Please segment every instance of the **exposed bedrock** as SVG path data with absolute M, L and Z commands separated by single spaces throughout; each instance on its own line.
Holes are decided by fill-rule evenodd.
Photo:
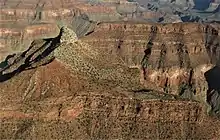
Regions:
M 94 31 L 94 32 L 82 38 L 81 40 L 91 45 L 95 48 L 97 48 L 107 57 L 113 59 L 120 57 L 123 63 L 130 67 L 136 67 L 142 69 L 142 82 L 146 87 L 166 92 L 170 94 L 175 94 L 187 98 L 195 99 L 206 102 L 206 95 L 210 85 L 209 81 L 207 82 L 204 73 L 213 68 L 218 63 L 220 55 L 220 37 L 217 28 L 203 24 L 186 23 L 166 24 L 154 24 L 110 23 L 100 23 Z
M 72 22 L 71 20 L 70 28 L 73 29 L 73 30 L 79 38 L 80 37 L 85 36 L 85 35 L 90 33 L 94 31 L 95 25 L 96 27 L 97 22 L 91 21 L 87 15 L 85 14 L 81 14 L 81 15 L 73 17 Z
M 110 59 L 119 64 L 128 66 L 131 68 L 137 68 L 141 69 L 141 82 L 145 87 L 155 89 L 172 94 L 179 95 L 185 98 L 196 99 L 206 103 L 206 96 L 207 92 L 216 93 L 209 89 L 211 83 L 207 83 L 204 73 L 214 67 L 219 61 L 219 25 L 209 25 L 189 23 L 163 24 L 158 24 L 124 23 L 120 22 L 116 23 L 98 23 L 91 21 L 87 15 L 81 13 L 81 15 L 73 17 L 70 26 L 76 33 L 77 37 L 85 36 L 80 39 L 81 42 L 89 45 L 90 50 L 96 49 L 104 59 L 105 58 Z M 23 46 L 15 44 L 11 47 L 2 47 L 1 53 L 2 60 L 6 60 L 1 63 L 1 71 L 5 73 L 13 72 L 15 66 L 17 68 L 22 64 L 19 64 L 28 62 L 25 57 L 21 62 L 19 56 L 24 51 L 29 49 L 26 44 L 30 44 L 30 40 L 37 38 L 43 38 L 44 36 L 47 38 L 57 36 L 59 33 L 59 28 L 56 24 L 43 23 L 39 24 L 35 24 L 27 27 L 22 31 L 17 31 L 17 27 L 12 33 L 13 28 L 7 28 L 12 31 L 2 31 L 2 37 L 12 41 L 11 37 L 15 38 L 20 41 L 24 40 L 25 42 Z M 63 50 L 61 54 L 65 56 L 68 61 L 73 58 L 70 54 L 72 52 Z M 102 73 L 105 78 L 115 79 L 111 76 L 116 74 L 108 75 L 108 70 L 95 72 L 98 73 Z M 18 65 L 14 65 L 14 60 L 9 58 L 16 54 L 20 61 Z M 218 104 L 209 102 L 213 108 L 219 108 Z M 218 94 L 216 94 L 215 99 L 211 102 L 219 102 Z M 10 67 L 4 70 L 4 64 L 9 63 Z M 84 64 L 82 65 L 87 67 L 90 64 Z M 97 61 L 96 64 L 103 64 Z M 82 67 L 80 62 L 78 67 Z M 129 79 L 129 75 L 126 75 L 127 79 Z M 46 46 L 45 48 L 42 51 L 46 50 Z M 37 52 L 35 55 L 39 55 Z M 71 58 L 68 58 L 69 54 Z
M 146 11 L 135 3 L 129 3 L 124 0 L 111 0 L 101 2 L 97 5 L 90 1 L 90 4 L 82 0 L 54 0 L 48 1 L 42 0 L 38 1 L 30 0 L 6 0 L 0 2 L 1 7 L 0 14 L 0 93 L 0 139 L 113 139 L 216 139 L 220 137 L 219 121 L 208 117 L 204 112 L 207 102 L 211 107 L 211 114 L 219 116 L 219 78 L 219 28 L 217 24 L 212 26 L 192 23 L 180 24 L 144 24 L 136 22 L 101 23 L 98 21 L 105 21 L 128 20 L 136 16 L 161 17 L 160 13 Z M 195 99 L 201 101 L 190 100 L 182 98 Z
M 119 3 L 115 1 L 115 3 L 107 4 L 108 2 L 97 5 L 89 4 L 88 1 L 76 0 L 67 0 L 61 1 L 57 0 L 47 1 L 43 0 L 39 1 L 29 0 L 31 1 L 24 1 L 11 0 L 7 1 L 1 1 L 0 3 L 1 7 L 0 12 L 0 51 L 1 55 L 0 57 L 0 61 L 4 60 L 9 54 L 18 53 L 24 51 L 30 44 L 33 40 L 47 38 L 52 38 L 56 37 L 59 33 L 59 28 L 65 25 L 71 28 L 76 32 L 79 37 L 84 35 L 92 31 L 97 21 L 111 21 L 120 20 L 121 15 L 117 12 L 116 7 Z
M 1 126 L 0 130 L 2 139 L 9 138 L 17 139 L 20 138 L 33 138 L 52 139 L 56 138 L 91 139 L 116 139 L 114 138 L 130 139 L 134 138 L 139 139 L 154 139 L 159 138 L 163 139 L 196 138 L 213 138 L 218 131 L 214 130 L 208 131 L 210 135 L 202 136 L 200 130 L 201 130 L 200 123 L 203 119 L 202 109 L 200 103 L 192 101 L 177 100 L 172 97 L 152 92 L 142 92 L 137 93 L 112 90 L 108 90 L 108 87 L 103 87 L 94 82 L 90 83 L 83 77 L 74 73 L 63 64 L 56 60 L 47 65 L 26 71 L 0 85 L 2 93 L 6 88 L 8 94 L 1 94 L 1 98 L 5 98 L 1 103 L 1 108 L 0 112 Z M 209 129 L 214 128 L 214 125 Z
M 25 23 L 10 23 L 4 24 L 0 24 L 0 52 L 1 56 L 0 57 L 0 61 L 3 61 L 6 57 L 7 56 L 11 54 L 20 53 L 26 50 L 33 40 L 38 39 L 42 39 L 53 38 L 59 35 L 60 30 L 58 26 L 56 24 L 52 23 L 41 23 L 29 25 Z
M 20 53 L 27 49 L 30 45 L 33 40 L 51 38 L 58 36 L 60 28 L 64 25 L 69 25 L 70 27 L 74 17 L 81 15 L 82 11 L 75 6 L 77 5 L 81 5 L 86 2 L 84 1 L 71 0 L 66 1 L 66 0 L 62 1 L 58 0 L 47 1 L 41 0 L 43 1 L 36 1 L 32 0 L 28 1 L 23 1 L 12 0 L 8 1 L 1 1 L 0 20 L 0 54 L 1 52 L 0 61 L 5 59 L 7 55 L 16 53 Z
M 193 138 L 198 139 L 218 137 L 218 131 L 214 126 L 210 126 L 207 135 L 201 135 L 203 128 L 201 124 L 206 120 L 201 104 L 195 101 L 185 100 L 173 95 L 153 90 L 142 89 L 136 90 L 127 87 L 135 87 L 139 80 L 139 72 L 134 73 L 121 61 L 120 57 L 113 59 L 108 59 L 105 54 L 100 52 L 99 50 L 77 38 L 76 34 L 70 28 L 62 27 L 59 35 L 55 38 L 33 41 L 31 46 L 27 50 L 21 54 L 8 57 L 6 66 L 1 71 L 0 78 L 5 80 L 1 81 L 0 88 L 0 99 L 5 99 L 0 102 L 1 109 L 0 112 L 1 126 L 0 130 L 1 134 L 1 139 L 12 138 L 10 139 L 33 138 L 52 139 L 56 138 L 89 139 L 113 139 L 117 138 L 126 139 L 172 139 Z M 49 60 L 53 60 L 52 62 L 48 64 Z

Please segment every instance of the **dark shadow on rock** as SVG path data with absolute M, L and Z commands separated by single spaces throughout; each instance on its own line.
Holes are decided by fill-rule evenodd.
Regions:
M 184 22 L 197 22 L 201 21 L 202 23 L 202 19 L 198 16 L 184 15 L 185 16 L 181 16 L 181 20 Z
M 8 61 L 9 59 L 14 57 L 16 54 L 12 54 L 14 55 L 8 55 L 5 59 L 4 61 L 0 62 L 0 69 L 1 69 L 7 66 L 8 65 Z
M 153 90 L 147 89 L 141 89 L 137 90 L 133 90 L 134 94 L 135 93 L 147 92 L 145 93 L 150 92 Z
M 217 52 L 219 45 L 220 42 L 219 41 L 218 30 L 217 30 L 209 25 L 207 25 L 205 29 L 205 47 L 211 63 L 214 64 L 216 64 L 219 58 L 218 52 Z
M 208 84 L 207 98 L 207 102 L 211 105 L 211 109 L 212 108 L 210 113 L 215 115 L 219 117 L 220 117 L 220 66 L 215 66 L 215 67 L 211 69 L 206 72 L 205 73 L 204 75 Z
M 95 27 L 97 23 L 93 21 L 90 20 L 88 16 L 89 15 L 84 14 L 80 14 L 82 15 L 76 16 L 74 17 L 71 23 L 71 27 L 76 34 L 78 38 L 79 37 L 80 37 L 88 35 L 92 33 L 93 32 L 94 32 Z
M 35 45 L 35 42 L 32 43 L 33 45 L 29 47 L 26 51 L 17 56 L 15 55 L 11 55 L 4 60 L 6 61 L 1 62 L 0 73 L 0 82 L 4 82 L 10 79 L 16 75 L 20 73 L 25 70 L 36 68 L 36 67 L 45 65 L 49 63 L 54 60 L 54 55 L 53 57 L 52 53 L 59 45 L 60 41 L 61 33 L 60 34 L 58 37 L 49 39 L 43 39 L 43 40 L 45 43 L 41 46 L 38 47 L 36 43 Z M 8 61 L 9 58 L 14 60 L 13 61 L 12 64 L 9 64 Z M 9 72 L 7 71 L 8 69 L 9 71 Z
M 29 60 L 31 59 L 29 58 L 27 59 L 26 59 L 24 64 L 23 64 L 13 71 L 9 73 L 3 74 L 3 72 L 0 73 L 0 82 L 2 82 L 6 81 L 10 79 L 16 75 L 22 72 L 22 71 L 34 68 L 36 67 L 31 67 L 32 64 L 31 63 Z M 34 58 L 33 62 L 34 60 L 36 64 L 38 61 L 43 61 L 41 60 L 46 59 L 47 56 L 43 56 L 43 54 L 40 59 L 39 58 L 37 62 Z M 54 58 L 47 60 L 46 62 L 38 66 L 40 66 L 45 65 L 52 61 L 53 59 Z
M 149 39 L 147 43 L 146 48 L 144 52 L 145 54 L 141 61 L 142 70 L 143 70 L 144 79 L 146 80 L 147 70 L 148 64 L 149 66 L 148 62 L 150 55 L 151 57 L 152 48 L 154 44 L 155 43 L 153 43 L 156 37 L 158 29 L 157 26 L 151 26 L 151 31 L 149 37 Z

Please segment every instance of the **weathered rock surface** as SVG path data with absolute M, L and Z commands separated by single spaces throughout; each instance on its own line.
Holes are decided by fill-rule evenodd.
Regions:
M 108 52 L 104 53 L 98 49 L 94 48 L 83 39 L 79 40 L 73 31 L 63 26 L 59 35 L 55 38 L 34 41 L 30 47 L 22 54 L 15 55 L 8 58 L 6 66 L 1 70 L 0 99 L 1 108 L 0 112 L 1 120 L 1 139 L 20 139 L 24 138 L 29 139 L 37 138 L 46 139 L 62 138 L 81 139 L 114 139 L 118 138 L 125 139 L 180 139 L 184 138 L 205 139 L 218 138 L 219 123 L 216 119 L 215 124 L 210 126 L 201 103 L 191 100 L 185 100 L 178 96 L 154 90 L 148 90 L 141 86 L 140 81 L 139 72 L 133 68 L 129 68 L 125 61 L 119 61 L 121 56 L 109 58 L 107 57 Z M 200 135 L 204 134 L 203 129 L 208 126 L 207 135 Z M 107 25 L 99 24 L 106 29 Z M 50 64 L 47 62 L 53 60 Z
M 220 37 L 217 30 L 211 26 L 203 24 L 181 23 L 160 25 L 162 24 L 148 24 L 116 23 L 103 23 L 98 25 L 94 32 L 81 39 L 99 50 L 108 58 L 113 59 L 119 56 L 121 57 L 123 63 L 130 67 L 135 67 L 143 69 L 142 81 L 146 86 L 146 87 L 155 89 L 157 87 L 158 90 L 172 94 L 175 94 L 183 96 L 187 98 L 191 98 L 206 102 L 206 96 L 208 88 L 204 74 L 206 72 L 219 63 L 220 54 L 219 45 Z
M 135 2 L 129 2 L 125 0 L 93 1 L 72 0 L 52 1 L 26 1 L 9 0 L 1 1 L 0 20 L 0 132 L 0 139 L 107 139 L 216 139 L 220 137 L 219 133 L 220 121 L 207 116 L 206 111 L 210 111 L 211 115 L 219 117 L 220 113 L 219 59 L 220 51 L 219 24 L 195 24 L 191 23 L 161 24 L 146 23 L 146 21 L 159 22 L 171 21 L 180 22 L 178 14 L 184 14 L 188 12 L 178 13 L 184 7 L 190 8 L 192 1 L 175 1 L 176 9 L 167 9 L 171 13 L 165 14 L 154 5 L 148 5 L 148 10 Z M 170 18 L 173 12 L 177 14 L 174 18 Z M 115 22 L 117 21 L 130 21 L 128 22 Z
M 8 1 L 1 1 L 0 20 L 0 52 L 1 54 L 0 61 L 3 61 L 5 57 L 11 53 L 16 53 L 24 51 L 30 44 L 34 39 L 52 38 L 57 36 L 59 32 L 59 28 L 65 25 L 71 27 L 76 32 L 78 36 L 82 36 L 92 31 L 97 22 L 104 21 L 115 21 L 122 20 L 120 15 L 117 11 L 117 5 L 120 5 L 120 3 L 108 3 L 103 2 L 102 4 L 95 5 L 88 3 L 88 1 L 77 0 L 63 1 L 54 0 L 50 1 L 36 1 L 32 0 L 28 1 L 23 1 L 12 0 Z M 12 46 L 16 46 L 18 48 L 12 48 Z
M 220 11 L 219 6 L 220 8 L 219 3 L 218 1 L 206 0 L 133 0 L 136 1 L 141 5 L 149 10 L 164 14 L 162 20 L 161 18 L 160 22 L 165 23 L 175 22 L 179 17 L 179 22 L 219 22 L 220 18 L 218 16 Z
M 1 94 L 1 108 L 1 139 L 35 138 L 50 139 L 58 138 L 89 139 L 113 139 L 117 138 L 128 139 L 134 138 L 139 139 L 172 138 L 170 139 L 189 138 L 204 138 L 199 135 L 200 123 L 203 119 L 201 108 L 198 102 L 186 101 L 178 100 L 168 96 L 161 95 L 153 92 L 134 93 L 132 92 L 123 92 L 116 90 L 109 90 L 105 87 L 93 82 L 89 83 L 82 77 L 73 73 L 66 66 L 55 60 L 51 63 L 45 66 L 39 68 L 26 71 L 13 78 L 1 85 L 1 91 L 8 88 L 7 94 Z M 209 138 L 214 138 L 218 131 L 211 129 L 215 126 L 211 126 L 209 133 L 205 138 Z
M 52 23 L 42 23 L 29 25 L 20 23 L 21 25 L 18 24 L 14 22 L 14 23 L 7 24 L 9 23 L 2 24 L 0 25 L 1 29 L 0 39 L 1 42 L 0 51 L 1 54 L 0 61 L 4 60 L 8 55 L 15 53 L 23 52 L 23 51 L 28 48 L 25 47 L 29 46 L 32 41 L 36 39 L 51 38 L 52 38 L 56 37 L 59 33 L 60 30 L 56 24 Z
M 12 0 L 8 1 L 1 1 L 0 20 L 0 50 L 1 54 L 0 60 L 2 61 L 8 55 L 12 52 L 14 53 L 21 52 L 26 49 L 25 47 L 30 45 L 30 42 L 35 39 L 49 38 L 54 37 L 58 35 L 58 27 L 62 27 L 64 25 L 71 27 L 76 32 L 78 36 L 81 36 L 91 32 L 94 28 L 97 22 L 122 21 L 131 21 L 154 22 L 183 22 L 181 16 L 175 14 L 171 16 L 175 10 L 173 12 L 172 7 L 169 13 L 166 9 L 165 12 L 156 10 L 152 6 L 148 5 L 148 9 L 145 7 L 140 6 L 140 4 L 136 2 L 128 2 L 123 0 L 109 1 L 95 1 L 97 2 L 89 1 L 74 0 L 66 1 L 32 1 L 23 1 Z M 182 4 L 180 1 L 176 1 L 177 5 L 189 5 L 184 1 Z M 212 19 L 217 18 L 216 15 L 212 15 Z M 11 48 L 11 46 L 17 46 L 17 48 Z M 188 3 L 192 3 L 191 1 Z

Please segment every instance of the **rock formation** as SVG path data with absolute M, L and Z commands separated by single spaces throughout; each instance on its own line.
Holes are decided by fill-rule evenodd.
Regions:
M 158 13 L 163 13 L 163 20 L 159 21 L 165 23 L 176 22 L 176 21 L 181 22 L 219 22 L 220 18 L 216 15 L 219 15 L 219 1 L 203 0 L 135 0 L 141 5 L 151 11 L 155 11 Z
M 154 3 L 145 7 L 134 1 L 114 0 L 105 1 L 101 0 L 91 1 L 66 0 L 58 1 L 19 1 L 11 0 L 9 1 L 1 1 L 0 40 L 0 139 L 218 139 L 220 135 L 220 124 L 219 120 L 220 114 L 220 89 L 219 84 L 220 56 L 220 26 L 216 23 L 170 23 L 166 24 L 156 23 L 147 23 L 147 19 L 157 22 L 169 21 L 172 14 L 176 12 L 176 19 L 187 13 L 187 8 L 181 13 L 183 7 L 191 8 L 192 1 L 168 1 L 173 5 L 178 5 L 180 10 L 172 9 L 164 15 L 162 8 L 158 10 Z
M 124 65 L 117 67 L 120 64 L 114 64 L 118 58 L 109 60 L 94 48 L 81 40 L 78 40 L 74 32 L 70 29 L 63 27 L 59 35 L 55 38 L 49 39 L 42 43 L 43 40 L 34 41 L 27 51 L 19 56 L 13 61 L 13 65 L 21 64 L 19 67 L 7 67 L 2 70 L 1 80 L 5 75 L 14 77 L 8 77 L 0 84 L 1 94 L 1 112 L 1 139 L 37 138 L 48 139 L 61 138 L 84 139 L 114 139 L 116 138 L 129 139 L 133 138 L 138 139 L 154 139 L 158 138 L 163 139 L 169 138 L 173 139 L 186 138 L 193 138 L 197 139 L 208 138 L 215 138 L 219 130 L 210 131 L 208 137 L 200 134 L 202 130 L 200 123 L 206 120 L 201 103 L 195 101 L 185 100 L 178 96 L 153 90 L 148 90 L 143 87 L 134 85 L 139 84 L 138 71 L 136 71 L 136 75 Z M 55 59 L 48 65 L 46 60 L 51 60 L 50 54 L 43 57 L 46 52 L 49 53 L 54 52 Z M 16 69 L 16 74 L 7 73 L 13 68 Z M 38 66 L 34 70 L 33 66 Z M 125 78 L 127 74 L 129 79 Z
M 219 55 L 219 44 L 220 39 L 218 34 L 218 30 L 209 25 L 196 24 L 188 23 L 184 24 L 180 23 L 163 25 L 159 24 L 143 24 L 121 23 L 104 23 L 99 25 L 93 33 L 81 39 L 96 48 L 98 48 L 103 54 L 106 53 L 106 57 L 113 59 L 119 56 L 122 58 L 124 64 L 130 67 L 135 67 L 143 69 L 143 83 L 145 83 L 147 87 L 155 89 L 157 87 L 158 90 L 172 94 L 176 94 L 188 98 L 197 99 L 206 103 L 206 96 L 208 88 L 204 74 L 207 71 L 218 64 L 220 56 Z

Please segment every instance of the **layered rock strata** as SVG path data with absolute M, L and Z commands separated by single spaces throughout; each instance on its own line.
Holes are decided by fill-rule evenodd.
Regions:
M 87 1 L 78 0 L 62 1 L 34 1 L 32 0 L 28 1 L 20 0 L 22 1 L 13 0 L 8 1 L 1 1 L 0 20 L 0 50 L 1 54 L 0 61 L 3 61 L 4 58 L 11 53 L 15 53 L 25 51 L 26 47 L 30 45 L 31 41 L 37 39 L 48 38 L 52 38 L 57 36 L 59 32 L 59 27 L 66 26 L 72 27 L 79 37 L 86 34 L 92 30 L 97 22 L 102 21 L 110 21 L 121 20 L 121 15 L 117 11 L 116 6 L 121 4 L 116 1 L 112 3 L 104 2 L 97 5 L 91 4 Z M 10 46 L 15 46 L 18 48 L 13 48 Z M 87 17 L 85 18 L 78 18 L 80 17 Z
M 204 113 L 206 101 L 211 105 L 211 114 L 219 116 L 219 53 L 219 25 L 194 24 L 190 23 L 164 24 L 146 24 L 135 22 L 101 23 L 99 21 L 129 20 L 145 16 L 151 18 L 151 12 L 146 11 L 134 3 L 115 1 L 103 2 L 97 4 L 74 0 L 66 1 L 1 1 L 0 52 L 0 101 L 0 115 L 1 131 L 0 139 L 20 139 L 24 138 L 33 139 L 59 139 L 63 138 L 70 139 L 178 139 L 210 139 L 219 138 L 219 121 L 213 119 L 209 120 Z M 154 11 L 153 16 L 159 18 L 161 13 Z M 71 28 L 76 32 L 64 27 L 63 25 Z M 213 121 L 215 125 L 209 123 Z
M 36 138 L 47 139 L 61 138 L 82 139 L 114 139 L 118 138 L 123 139 L 172 139 L 193 138 L 198 139 L 218 137 L 218 132 L 213 125 L 208 136 L 201 135 L 203 129 L 202 125 L 205 118 L 201 104 L 195 101 L 184 100 L 176 96 L 152 90 L 143 89 L 140 87 L 136 87 L 138 89 L 128 89 L 127 84 L 131 87 L 135 86 L 134 81 L 139 81 L 138 76 L 127 70 L 127 66 L 122 64 L 119 68 L 114 64 L 115 59 L 110 60 L 103 56 L 89 45 L 77 39 L 76 34 L 69 29 L 64 27 L 56 38 L 51 39 L 34 41 L 28 50 L 19 57 L 10 57 L 13 61 L 13 65 L 20 65 L 20 67 L 5 67 L 2 72 L 1 78 L 10 75 L 9 71 L 14 69 L 17 73 L 0 84 L 1 113 L 1 139 L 20 139 L 25 138 L 32 139 Z M 43 60 L 50 60 L 50 55 L 53 51 L 56 58 L 49 65 Z M 123 80 L 119 84 L 115 84 L 114 80 L 117 82 Z M 34 65 L 38 67 L 34 69 L 30 69 Z M 128 74 L 130 79 L 125 79 Z M 108 63 L 101 63 L 101 60 Z M 46 52 L 49 53 L 43 57 Z
M 142 69 L 143 74 L 142 81 L 146 87 L 155 89 L 156 88 L 161 91 L 182 96 L 188 98 L 198 99 L 205 102 L 206 98 L 206 94 L 209 88 L 206 81 L 204 74 L 206 72 L 218 64 L 220 52 L 219 49 L 220 38 L 216 29 L 208 25 L 187 23 L 165 24 L 143 24 L 139 23 L 135 24 L 131 23 L 102 23 L 97 26 L 94 32 L 82 38 L 82 41 L 86 42 L 99 50 L 109 58 L 113 59 L 119 57 L 123 60 L 123 63 L 130 67 L 136 67 Z

